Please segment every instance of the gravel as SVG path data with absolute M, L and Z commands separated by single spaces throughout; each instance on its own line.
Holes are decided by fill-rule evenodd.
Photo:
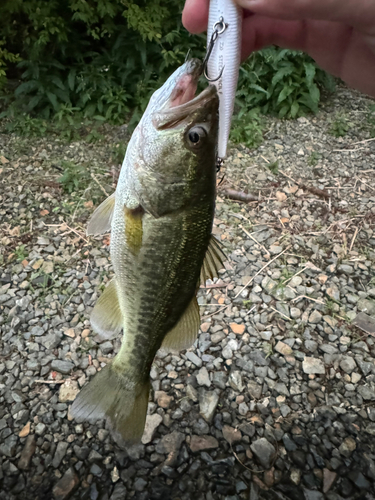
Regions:
M 263 144 L 252 152 L 242 145 L 232 149 L 226 165 L 223 186 L 256 193 L 260 199 L 247 205 L 226 199 L 219 187 L 213 232 L 224 246 L 229 259 L 219 277 L 198 292 L 202 323 L 196 344 L 184 353 L 158 352 L 151 371 L 151 391 L 145 432 L 141 443 L 127 447 L 113 439 L 103 420 L 94 424 L 73 421 L 68 410 L 80 388 L 115 356 L 121 345 L 120 339 L 101 341 L 91 331 L 89 316 L 102 288 L 112 277 L 107 236 L 87 239 L 84 228 L 93 209 L 103 198 L 102 188 L 111 193 L 118 169 L 108 151 L 108 144 L 123 143 L 127 137 L 125 128 L 105 129 L 105 140 L 88 145 L 83 140 L 68 145 L 57 138 L 26 139 L 0 133 L 0 167 L 3 173 L 0 195 L 0 243 L 4 249 L 0 281 L 0 500 L 69 499 L 112 500 L 133 499 L 230 500 L 375 500 L 375 337 L 354 326 L 353 321 L 360 311 L 375 317 L 375 208 L 374 179 L 375 142 L 370 139 L 369 99 L 340 87 L 336 96 L 316 115 L 292 121 L 269 120 Z M 88 165 L 96 180 L 67 195 L 59 183 L 61 160 Z M 329 132 L 338 108 L 346 115 L 350 129 L 344 137 L 334 138 Z

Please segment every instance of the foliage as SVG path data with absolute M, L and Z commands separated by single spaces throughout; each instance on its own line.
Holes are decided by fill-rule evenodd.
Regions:
M 22 79 L 14 93 L 16 108 L 28 114 L 34 113 L 43 118 L 74 112 L 81 112 L 84 118 L 94 118 L 116 123 L 124 123 L 130 110 L 135 110 L 135 120 L 141 115 L 152 93 L 177 65 L 182 63 L 190 47 L 196 56 L 202 56 L 205 44 L 197 37 L 192 37 L 181 27 L 181 3 L 177 0 L 157 0 L 136 2 L 132 0 L 97 0 L 93 3 L 80 0 L 69 0 L 65 2 L 38 0 L 8 0 L 0 4 L 0 36 L 6 40 L 4 56 L 0 51 L 0 62 L 5 59 L 15 63 L 16 51 L 23 59 L 9 71 L 8 78 Z
M 238 101 L 241 102 L 241 107 L 249 110 L 258 106 L 262 112 L 275 114 L 280 117 L 293 118 L 303 115 L 309 112 L 317 112 L 320 99 L 320 92 L 319 87 L 324 87 L 332 91 L 334 87 L 334 79 L 318 68 L 310 57 L 301 52 L 284 49 L 280 50 L 275 47 L 270 47 L 253 54 L 241 67 L 238 89 Z
M 321 154 L 313 150 L 308 159 L 308 164 L 313 167 L 317 165 L 321 157 Z
M 77 191 L 81 191 L 85 189 L 88 185 L 91 179 L 88 169 L 87 169 L 81 165 L 78 165 L 68 161 L 62 161 L 61 165 L 63 170 L 63 175 L 59 179 L 64 191 L 70 194 Z
M 243 107 L 238 114 L 237 112 L 233 118 L 230 139 L 235 143 L 242 143 L 251 148 L 255 148 L 259 146 L 263 139 L 263 120 L 260 114 L 259 108 L 250 109 L 247 113 Z
M 277 175 L 279 171 L 279 163 L 277 159 L 276 161 L 269 163 L 266 164 L 266 167 L 270 170 L 272 174 Z
M 335 114 L 335 116 L 331 122 L 330 126 L 329 131 L 330 134 L 336 137 L 340 137 L 345 136 L 349 129 L 349 121 L 347 116 L 343 112 L 339 112 Z
M 16 122 L 8 128 L 25 135 L 44 135 L 47 120 L 52 120 L 54 130 L 69 140 L 77 138 L 89 122 L 97 124 L 90 129 L 92 141 L 100 138 L 99 125 L 104 122 L 120 124 L 128 121 L 130 129 L 137 123 L 145 108 L 153 91 L 160 86 L 174 69 L 182 63 L 189 51 L 195 57 L 203 57 L 205 49 L 205 36 L 190 36 L 181 25 L 181 11 L 184 3 L 180 0 L 56 0 L 3 0 L 0 4 L 0 87 L 4 87 L 1 96 L 3 112 L 0 118 L 5 116 Z M 270 47 L 254 54 L 241 68 L 236 113 L 231 140 L 244 142 L 251 148 L 261 143 L 263 123 L 259 113 L 272 113 L 282 117 L 293 118 L 311 111 L 316 112 L 320 97 L 320 87 L 332 88 L 332 80 L 307 56 L 299 52 Z

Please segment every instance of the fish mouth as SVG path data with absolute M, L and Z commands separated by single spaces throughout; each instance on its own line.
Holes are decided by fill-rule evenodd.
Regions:
M 209 86 L 196 96 L 198 81 L 202 73 L 202 62 L 196 59 L 193 59 L 186 64 L 186 70 L 178 79 L 173 89 L 169 98 L 160 111 L 156 113 L 153 118 L 153 124 L 157 130 L 173 129 L 177 127 L 185 125 L 188 117 L 197 110 L 200 110 L 200 114 L 207 111 L 212 112 L 218 109 L 218 100 L 216 87 L 212 85 Z

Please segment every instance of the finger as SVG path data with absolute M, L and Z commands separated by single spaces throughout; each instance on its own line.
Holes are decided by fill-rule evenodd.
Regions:
M 208 22 L 209 0 L 186 0 L 186 1 L 182 15 L 182 22 L 185 28 L 192 33 L 200 33 L 206 31 Z
M 375 2 L 367 0 L 267 0 L 234 0 L 241 6 L 255 13 L 280 19 L 294 20 L 313 19 L 332 21 L 347 23 L 351 25 L 374 26 L 375 22 Z
M 277 45 L 286 48 L 305 51 L 316 61 L 319 66 L 328 72 L 343 79 L 349 85 L 371 95 L 375 95 L 375 81 L 374 76 L 375 56 L 363 39 L 355 30 L 342 24 L 328 21 L 298 21 L 278 20 L 263 16 L 254 15 L 244 20 L 243 27 L 242 58 L 246 58 L 254 51 L 270 45 Z

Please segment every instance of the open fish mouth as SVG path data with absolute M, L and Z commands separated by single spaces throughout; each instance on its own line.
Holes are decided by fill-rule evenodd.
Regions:
M 155 114 L 153 118 L 153 124 L 157 130 L 171 129 L 184 124 L 187 117 L 196 110 L 200 108 L 203 110 L 211 108 L 212 112 L 218 105 L 217 91 L 215 86 L 210 85 L 196 96 L 197 87 L 199 78 L 202 73 L 202 62 L 196 59 L 192 59 L 188 64 L 186 71 L 179 77 L 175 86 L 167 102 L 163 107 L 161 111 Z

